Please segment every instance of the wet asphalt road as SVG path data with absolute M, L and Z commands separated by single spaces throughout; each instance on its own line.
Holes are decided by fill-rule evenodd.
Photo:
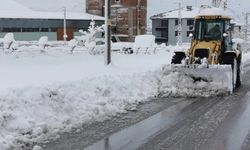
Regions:
M 225 97 L 199 98 L 188 99 L 184 98 L 169 98 L 157 100 L 153 100 L 152 102 L 139 106 L 137 111 L 119 115 L 103 122 L 99 122 L 85 125 L 80 128 L 82 129 L 76 129 L 70 133 L 64 133 L 56 140 L 38 144 L 46 150 L 128 150 L 132 149 L 147 150 L 250 150 L 250 79 L 250 70 L 244 74 L 244 82 L 241 88 L 236 90 L 233 94 Z
M 144 144 L 138 149 L 143 150 L 166 150 L 218 150 L 249 150 L 250 148 L 250 93 L 248 93 L 249 89 L 249 85 L 244 85 L 244 90 L 240 89 L 234 94 L 228 97 L 222 98 L 215 98 L 210 100 L 206 103 L 198 106 L 194 108 L 187 108 L 189 112 L 185 112 L 186 117 L 172 127 L 167 129 L 152 137 Z M 188 107 L 192 107 L 196 104 L 192 104 Z

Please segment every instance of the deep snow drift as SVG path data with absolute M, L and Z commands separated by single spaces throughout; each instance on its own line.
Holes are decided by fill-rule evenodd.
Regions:
M 101 55 L 91 55 L 86 51 L 77 52 L 70 54 L 65 47 L 60 47 L 56 49 L 49 48 L 46 53 L 42 53 L 38 50 L 34 51 L 40 47 L 31 46 L 33 47 L 22 47 L 22 51 L 11 53 L 0 52 L 0 72 L 1 76 L 0 81 L 0 144 L 1 150 L 10 149 L 19 146 L 17 149 L 25 143 L 32 143 L 52 135 L 56 135 L 60 131 L 68 131 L 73 127 L 81 126 L 82 124 L 105 119 L 120 113 L 125 113 L 129 110 L 134 110 L 138 104 L 147 101 L 154 97 L 165 96 L 208 96 L 221 94 L 225 94 L 216 83 L 200 82 L 196 82 L 191 78 L 181 74 L 168 72 L 163 74 L 161 69 L 163 64 L 169 64 L 174 50 L 186 48 L 173 46 L 164 47 L 155 54 L 148 55 L 138 54 L 129 55 L 117 53 L 112 54 L 113 63 L 109 66 L 104 66 L 104 57 Z

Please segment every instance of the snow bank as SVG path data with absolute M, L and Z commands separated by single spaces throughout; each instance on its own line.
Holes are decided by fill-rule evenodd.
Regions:
M 179 46 L 175 45 L 171 45 L 166 47 L 167 51 L 170 51 L 168 52 L 173 53 L 177 51 L 181 51 L 184 52 L 182 51 L 186 52 L 189 47 L 190 49 L 191 43 L 183 43 L 183 44 Z
M 139 35 L 135 37 L 135 40 L 134 47 L 140 47 L 138 48 L 144 47 L 142 48 L 154 47 L 155 45 L 155 36 L 153 35 Z
M 6 148 L 10 145 L 21 143 L 28 143 L 36 140 L 41 136 L 58 133 L 58 131 L 67 130 L 71 127 L 75 127 L 87 122 L 100 121 L 108 117 L 113 116 L 118 113 L 123 113 L 134 108 L 138 103 L 146 101 L 151 97 L 156 97 L 158 92 L 157 83 L 155 80 L 155 72 L 148 72 L 150 73 L 115 76 L 105 76 L 97 78 L 89 78 L 79 81 L 64 84 L 52 85 L 45 87 L 34 87 L 12 90 L 4 94 L 0 94 L 1 99 L 0 106 L 1 110 L 0 117 L 0 126 L 1 130 L 0 137 L 0 148 Z
M 138 104 L 150 100 L 150 98 L 162 96 L 187 96 L 191 97 L 202 96 L 208 96 L 222 94 L 215 90 L 218 85 L 204 82 L 194 82 L 193 79 L 187 76 L 174 73 L 164 74 L 159 70 L 149 72 L 127 75 L 105 75 L 101 77 L 90 78 L 86 78 L 82 80 L 68 83 L 51 85 L 44 87 L 30 87 L 19 89 L 10 90 L 8 93 L 0 94 L 1 99 L 0 106 L 1 110 L 0 117 L 1 122 L 0 127 L 2 130 L 0 138 L 0 147 L 6 148 L 10 145 L 14 145 L 32 143 L 44 137 L 64 131 L 68 131 L 72 127 L 76 127 L 80 126 L 84 123 L 96 121 L 101 121 L 117 114 L 118 113 L 124 113 L 128 110 L 134 110 Z
M 190 77 L 180 74 L 162 72 L 161 67 L 164 64 L 168 64 L 171 60 L 172 52 L 163 50 L 154 55 L 124 55 L 116 53 L 112 53 L 112 59 L 113 63 L 108 67 L 104 67 L 104 59 L 102 55 L 91 56 L 86 52 L 78 52 L 70 55 L 64 52 L 69 47 L 60 47 L 58 51 L 50 47 L 44 55 L 36 51 L 30 51 L 31 47 L 24 46 L 20 52 L 16 53 L 5 54 L 0 52 L 0 72 L 1 76 L 0 81 L 0 144 L 1 150 L 13 149 L 17 146 L 17 149 L 26 144 L 30 144 L 52 135 L 57 135 L 58 132 L 67 131 L 74 127 L 78 127 L 85 123 L 102 120 L 120 113 L 125 113 L 129 110 L 134 110 L 138 104 L 149 100 L 153 97 L 166 96 L 187 96 L 191 97 L 200 96 L 208 96 L 220 94 L 216 89 L 220 89 L 218 84 L 209 82 L 196 82 Z M 166 48 L 172 49 L 170 46 Z

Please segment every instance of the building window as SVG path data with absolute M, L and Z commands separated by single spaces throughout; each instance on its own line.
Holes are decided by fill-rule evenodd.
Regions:
M 177 37 L 179 32 L 177 31 L 175 31 L 175 36 Z
M 3 27 L 2 32 L 21 32 L 21 28 L 4 28 Z
M 175 19 L 175 26 L 179 25 L 178 24 L 178 19 Z
M 156 38 L 156 43 L 160 44 L 161 43 L 167 43 L 168 41 L 168 39 L 166 38 Z
M 192 24 L 190 27 L 189 25 L 189 30 L 192 31 L 194 30 L 194 26 Z
M 175 19 L 175 26 L 179 25 L 179 19 Z M 181 21 L 182 23 L 182 20 Z
M 194 24 L 194 20 L 192 19 L 188 19 L 187 22 L 187 26 L 193 26 Z
M 163 37 L 167 38 L 168 36 L 168 30 L 165 30 L 161 32 L 161 37 Z
M 164 27 L 168 27 L 168 20 L 162 20 L 161 24 L 163 28 Z
M 41 27 L 40 32 L 49 32 L 49 29 L 47 28 L 42 28 Z
M 39 28 L 24 28 L 23 27 L 22 32 L 39 32 Z
M 57 28 L 51 28 L 51 32 L 57 32 Z
M 189 34 L 194 32 L 192 31 L 187 31 L 187 37 L 189 37 Z

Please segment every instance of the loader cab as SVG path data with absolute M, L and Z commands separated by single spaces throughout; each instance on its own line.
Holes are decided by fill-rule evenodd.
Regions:
M 222 40 L 223 26 L 223 21 L 221 20 L 210 20 L 198 19 L 200 20 L 196 20 L 195 35 L 195 40 L 200 41 L 207 41 Z
M 194 40 L 197 41 L 204 41 L 208 42 L 212 41 L 220 43 L 223 52 L 227 50 L 232 49 L 232 40 L 230 24 L 230 19 L 229 17 L 219 16 L 198 16 L 196 19 L 195 23 Z

